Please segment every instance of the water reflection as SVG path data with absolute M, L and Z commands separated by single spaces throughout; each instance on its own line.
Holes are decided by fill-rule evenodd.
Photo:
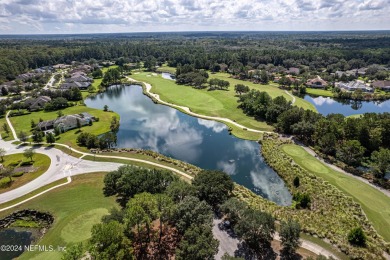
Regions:
M 255 192 L 281 205 L 291 205 L 291 196 L 283 182 L 275 172 L 265 164 L 260 154 L 260 146 L 255 142 L 242 140 L 230 135 L 225 125 L 218 122 L 191 117 L 167 106 L 154 104 L 149 98 L 143 95 L 140 86 L 125 87 L 115 86 L 95 98 L 84 101 L 88 106 L 101 109 L 106 105 L 121 115 L 120 124 L 117 143 L 118 147 L 127 147 L 149 149 L 171 157 L 191 163 L 205 169 L 220 169 L 231 175 L 236 182 L 245 186 Z
M 390 112 L 390 100 L 384 101 L 363 101 L 340 99 L 335 99 L 328 97 L 313 97 L 306 95 L 304 99 L 310 102 L 315 106 L 319 113 L 326 115 L 333 113 L 339 113 L 347 116 L 355 114 L 360 114 L 373 112 L 376 113 Z

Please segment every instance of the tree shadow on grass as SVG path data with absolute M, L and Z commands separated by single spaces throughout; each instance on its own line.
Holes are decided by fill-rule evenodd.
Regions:
M 234 256 L 243 258 L 246 260 L 273 260 L 277 258 L 277 255 L 270 246 L 266 246 L 262 247 L 258 253 L 255 252 L 247 246 L 245 242 L 240 242 L 238 245 L 238 249 L 234 252 Z

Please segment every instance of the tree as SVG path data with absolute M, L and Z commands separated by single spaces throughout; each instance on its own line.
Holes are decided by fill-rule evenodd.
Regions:
M 59 117 L 62 117 L 64 115 L 62 111 L 63 110 L 59 110 L 57 113 L 58 118 Z
M 9 93 L 7 89 L 6 87 L 5 89 L 4 85 L 1 89 L 1 95 L 3 96 L 7 96 Z
M 34 148 L 27 148 L 29 149 L 25 149 L 23 155 L 24 157 L 29 158 L 30 158 L 30 161 L 33 161 L 33 157 L 35 154 L 35 150 L 32 149 Z
M 78 243 L 70 246 L 67 246 L 66 250 L 63 255 L 62 258 L 62 260 L 78 260 L 82 258 L 84 254 L 84 250 L 83 245 L 82 243 Z
M 230 198 L 225 203 L 221 205 L 221 209 L 228 219 L 233 226 L 238 223 L 240 219 L 241 219 L 244 212 L 247 208 L 247 204 L 242 201 L 241 201 L 234 197 Z
M 37 129 L 33 131 L 32 139 L 35 143 L 39 143 L 43 141 L 44 133 L 40 130 Z
M 372 165 L 375 167 L 375 171 L 377 176 L 382 177 L 386 174 L 386 172 L 390 170 L 390 150 L 388 149 L 380 148 L 379 151 L 374 151 L 371 156 Z
M 200 200 L 204 200 L 210 205 L 214 208 L 217 208 L 221 204 L 225 202 L 231 195 L 234 187 L 234 184 L 229 175 L 221 171 L 217 170 L 212 171 L 210 170 L 204 170 L 197 174 L 192 183 L 195 188 L 197 192 L 197 195 Z
M 81 122 L 79 118 L 76 119 L 77 128 L 80 130 L 81 128 Z
M 261 70 L 260 74 L 260 78 L 259 78 L 261 83 L 266 84 L 268 83 L 269 79 L 269 77 L 266 71 L 265 70 Z
M 298 209 L 303 208 L 303 209 L 308 208 L 310 208 L 311 199 L 309 195 L 307 193 L 303 193 L 297 192 L 297 193 L 293 195 L 293 199 L 296 203 L 295 207 Z
M 338 146 L 336 153 L 336 157 L 347 164 L 352 166 L 356 166 L 360 165 L 361 161 L 362 161 L 365 150 L 365 149 L 360 143 L 358 140 L 347 140 L 349 141 L 345 141 Z
M 54 134 L 55 136 L 59 136 L 61 133 L 61 131 L 59 127 L 58 126 L 54 128 Z
M 31 119 L 31 128 L 35 128 L 37 125 L 33 119 Z
M 92 227 L 91 236 L 89 243 L 90 247 L 89 251 L 95 259 L 134 259 L 132 247 L 131 242 L 124 234 L 124 229 L 122 225 L 116 221 L 112 221 L 108 223 L 103 223 L 97 224 Z
M 54 133 L 48 132 L 46 135 L 46 142 L 50 144 L 56 143 L 55 142 L 56 140 L 54 135 L 52 134 Z
M 110 128 L 111 132 L 116 133 L 119 131 L 120 124 L 116 116 L 113 116 L 111 122 Z
M 234 88 L 235 92 L 241 95 L 242 93 L 246 93 L 250 90 L 249 87 L 243 84 L 236 84 Z
M 184 234 L 187 229 L 192 225 L 199 226 L 203 225 L 207 226 L 211 226 L 213 216 L 212 211 L 210 206 L 204 201 L 200 202 L 198 198 L 191 196 L 187 196 L 179 203 L 174 211 L 173 216 L 173 221 L 175 225 L 179 232 L 179 233 Z
M 18 136 L 21 142 L 23 143 L 27 141 L 28 139 L 28 137 L 26 133 L 22 131 L 21 131 Z
M 8 167 L 3 167 L 0 171 L 0 176 L 2 176 L 4 178 L 9 177 L 9 182 L 11 183 L 12 181 L 13 169 Z
M 356 227 L 349 232 L 348 237 L 348 241 L 352 244 L 358 246 L 365 246 L 366 244 L 366 236 L 364 233 L 362 228 L 360 227 Z
M 103 111 L 107 112 L 108 110 L 108 105 L 104 105 Z
M 0 148 L 0 155 L 2 162 L 4 161 L 4 157 L 6 154 L 6 150 L 4 148 Z
M 110 172 L 105 176 L 103 192 L 105 196 L 110 196 L 117 195 L 117 200 L 123 208 L 131 197 L 132 198 L 136 194 L 144 192 L 148 192 L 152 194 L 163 193 L 171 183 L 177 180 L 177 177 L 173 175 L 169 172 L 164 170 L 149 170 L 147 169 L 126 165 L 118 168 L 118 170 Z
M 7 134 L 8 137 L 9 134 L 9 130 L 7 122 L 6 124 L 5 122 L 2 126 L 3 131 Z
M 274 232 L 275 232 L 274 219 L 269 213 L 264 212 L 254 209 L 246 209 L 235 227 L 235 230 L 238 236 L 244 240 L 245 242 L 255 255 L 262 259 L 269 251 Z
M 182 201 L 185 197 L 190 196 L 195 196 L 196 192 L 194 186 L 182 180 L 178 180 L 173 182 L 167 187 L 167 188 L 165 193 L 172 198 L 172 200 L 176 203 L 178 203 Z
M 213 238 L 211 227 L 208 227 L 192 225 L 185 233 L 176 251 L 176 255 L 175 259 L 182 260 L 212 260 L 218 251 L 219 241 Z
M 281 221 L 280 233 L 281 243 L 283 247 L 282 254 L 288 257 L 293 257 L 295 254 L 296 249 L 300 246 L 300 240 L 299 242 L 301 228 L 299 223 L 296 222 L 290 219 L 287 222 L 283 221 L 282 223 Z

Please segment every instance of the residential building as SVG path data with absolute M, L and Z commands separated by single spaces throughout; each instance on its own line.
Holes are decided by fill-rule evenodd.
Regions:
M 372 87 L 375 88 L 380 89 L 384 91 L 390 91 L 390 80 L 380 80 L 382 81 L 377 80 L 379 81 L 375 81 L 372 83 Z
M 374 92 L 374 89 L 366 85 L 364 82 L 357 80 L 358 81 L 353 81 L 346 83 L 342 82 L 338 82 L 336 85 L 336 87 L 346 91 L 355 91 L 360 89 L 361 90 L 364 92 Z
M 84 126 L 89 124 L 96 119 L 96 118 L 88 113 L 84 112 L 84 113 L 63 116 L 53 120 L 44 121 L 38 123 L 38 127 L 43 131 L 55 128 L 59 127 L 58 128 L 63 132 L 65 132 L 72 129 L 77 128 L 77 121 L 79 121 L 81 126 Z
M 328 87 L 328 82 L 324 80 L 319 76 L 316 77 L 316 78 L 308 80 L 306 83 L 307 86 L 311 88 L 319 88 L 324 89 L 327 85 Z
M 292 67 L 285 71 L 286 75 L 287 74 L 299 75 L 300 71 L 300 69 L 295 67 Z
M 29 111 L 31 111 L 43 109 L 46 104 L 51 101 L 51 98 L 47 96 L 41 96 L 37 98 L 31 98 L 26 100 L 24 103 L 27 107 Z

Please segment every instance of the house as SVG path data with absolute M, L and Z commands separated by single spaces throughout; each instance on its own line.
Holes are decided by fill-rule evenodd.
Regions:
M 360 89 L 361 90 L 364 92 L 374 92 L 374 89 L 370 87 L 369 87 L 363 82 L 358 80 L 356 81 L 352 81 L 347 83 L 341 82 L 337 83 L 336 86 L 336 87 L 346 91 L 355 91 Z
M 85 113 L 78 114 L 68 115 L 57 118 L 57 119 L 45 121 L 38 123 L 38 127 L 43 131 L 55 128 L 59 127 L 58 128 L 63 132 L 65 132 L 72 129 L 77 128 L 78 125 L 77 121 L 79 121 L 81 126 L 84 126 L 89 124 L 95 120 L 95 117 L 89 114 L 89 113 L 83 112 Z
M 81 90 L 87 90 L 93 80 L 92 78 L 85 76 L 87 75 L 83 72 L 78 71 L 78 72 L 73 73 L 71 77 L 66 79 L 65 82 L 66 83 L 61 84 L 60 89 L 70 89 L 74 87 L 76 87 L 80 89 Z
M 287 70 L 285 70 L 285 73 L 288 74 L 299 75 L 300 71 L 300 69 L 295 67 L 292 67 Z
M 311 88 L 319 88 L 324 89 L 328 84 L 328 82 L 324 80 L 319 76 L 316 77 L 316 78 L 308 80 L 306 83 L 307 86 Z
M 51 101 L 51 98 L 47 96 L 41 96 L 37 98 L 31 98 L 26 100 L 24 103 L 27 107 L 29 111 L 31 111 L 43 109 L 46 104 Z
M 37 127 L 43 131 L 50 130 L 48 129 L 52 129 L 54 128 L 54 124 L 55 120 L 49 120 L 47 121 L 43 121 L 38 123 Z
M 383 81 L 383 80 L 381 81 L 377 80 L 379 81 L 375 81 L 372 83 L 372 87 L 375 88 L 380 89 L 386 91 L 390 91 L 390 81 L 388 80 Z

